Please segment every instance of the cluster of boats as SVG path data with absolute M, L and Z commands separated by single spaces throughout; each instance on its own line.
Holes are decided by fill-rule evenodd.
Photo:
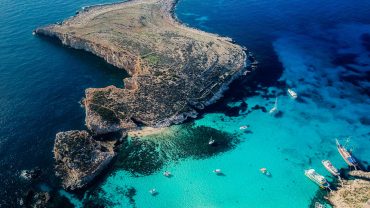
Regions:
M 336 138 L 336 144 L 338 151 L 346 163 L 351 167 L 353 167 L 356 171 L 358 167 L 358 164 L 356 160 L 344 146 L 340 144 L 338 140 Z M 324 176 L 323 176 L 319 174 L 313 169 L 309 169 L 304 172 L 306 176 L 322 188 L 326 188 L 330 190 L 330 185 Z M 336 177 L 340 180 L 340 174 L 337 168 L 334 167 L 332 163 L 328 160 L 322 160 L 323 165 L 329 173 Z
M 278 111 L 278 99 L 276 96 L 275 100 L 274 105 L 269 111 L 270 114 L 272 114 Z M 293 99 L 296 99 L 298 96 L 296 92 L 289 88 L 288 90 L 287 88 L 287 92 L 289 96 Z

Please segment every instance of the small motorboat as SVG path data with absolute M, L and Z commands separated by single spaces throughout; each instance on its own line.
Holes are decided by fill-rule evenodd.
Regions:
M 155 188 L 151 189 L 150 188 L 149 193 L 154 196 L 158 194 L 158 193 Z
M 340 175 L 339 172 L 332 164 L 329 160 L 322 160 L 322 163 L 324 166 L 328 171 L 329 172 L 334 176 L 338 177 Z
M 244 130 L 250 127 L 247 125 L 242 125 L 244 126 L 240 126 L 239 130 L 240 128 L 240 130 Z
M 291 89 L 288 89 L 287 91 L 290 97 L 294 99 L 296 99 L 298 97 L 296 92 Z
M 221 170 L 222 169 L 216 169 L 212 171 L 217 175 L 222 175 L 223 174 Z
M 172 176 L 171 172 L 167 171 L 166 171 L 162 174 L 166 177 L 171 177 Z
M 261 173 L 267 176 L 271 176 L 271 173 L 266 169 L 268 168 L 261 168 L 260 171 Z
M 208 143 L 209 145 L 213 145 L 215 142 L 215 140 L 214 139 L 210 139 Z

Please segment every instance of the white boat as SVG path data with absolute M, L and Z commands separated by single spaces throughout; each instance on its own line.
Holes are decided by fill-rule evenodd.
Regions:
M 154 196 L 159 192 L 155 191 L 157 190 L 153 188 L 154 189 L 149 190 L 149 193 Z
M 210 139 L 208 143 L 210 145 L 214 144 L 215 142 L 215 140 L 214 139 Z
M 241 130 L 244 130 L 248 128 L 248 126 L 246 125 L 242 126 L 241 125 L 239 129 Z
M 166 177 L 171 177 L 172 174 L 170 173 L 172 172 L 166 171 L 162 174 Z
M 218 175 L 222 175 L 222 173 L 221 169 L 216 169 L 212 171 L 214 172 L 214 173 Z
M 291 89 L 288 89 L 287 91 L 291 98 L 296 99 L 298 97 L 296 92 Z
M 271 176 L 271 173 L 266 169 L 268 168 L 261 168 L 260 170 L 262 174 L 266 175 L 267 176 Z
M 325 178 L 325 177 L 319 174 L 313 169 L 308 169 L 310 170 L 305 170 L 305 175 L 318 185 L 322 188 L 329 188 L 330 186 L 326 179 Z
M 269 113 L 271 114 L 277 111 L 278 110 L 277 107 L 277 103 L 278 101 L 276 97 L 274 107 L 270 109 Z
M 353 166 L 355 169 L 356 171 L 357 169 L 358 164 L 357 162 L 353 156 L 348 152 L 346 148 L 341 145 L 337 139 L 336 138 L 336 143 L 338 151 L 344 160 L 349 166 Z
M 329 172 L 334 176 L 338 177 L 340 175 L 339 172 L 332 164 L 329 160 L 322 160 L 322 163 L 324 166 L 328 171 Z

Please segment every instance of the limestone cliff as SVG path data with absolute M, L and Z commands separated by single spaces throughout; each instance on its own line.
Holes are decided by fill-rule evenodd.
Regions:
M 77 49 L 88 51 L 104 59 L 109 63 L 119 68 L 126 70 L 131 77 L 124 79 L 125 88 L 110 86 L 103 88 L 92 88 L 86 89 L 83 102 L 86 112 L 86 127 L 95 135 L 121 131 L 129 131 L 141 126 L 160 127 L 180 123 L 189 118 L 196 118 L 198 110 L 217 101 L 231 82 L 249 70 L 254 69 L 256 62 L 250 52 L 226 38 L 187 27 L 177 22 L 173 15 L 173 10 L 176 0 L 133 0 L 126 2 L 101 6 L 88 7 L 79 12 L 73 17 L 60 23 L 38 28 L 34 32 L 39 35 L 49 36 L 59 39 L 64 45 Z M 112 159 L 116 154 L 112 148 L 112 144 L 95 140 L 87 131 L 69 131 L 57 133 L 54 149 L 57 175 L 61 176 L 63 187 L 69 189 L 78 189 L 89 183 Z
M 123 129 L 128 130 L 133 129 L 139 125 L 145 125 L 154 127 L 165 126 L 175 123 L 179 123 L 190 117 L 196 117 L 197 110 L 213 103 L 221 97 L 228 84 L 243 73 L 254 60 L 242 47 L 233 43 L 229 39 L 183 26 L 173 18 L 172 12 L 175 2 L 174 0 L 134 0 L 127 2 L 104 6 L 91 7 L 80 12 L 76 16 L 61 23 L 39 28 L 34 31 L 38 34 L 56 37 L 64 44 L 73 48 L 85 50 L 105 59 L 109 63 L 127 71 L 131 77 L 124 80 L 126 87 L 122 89 L 111 86 L 104 88 L 91 88 L 86 90 L 86 97 L 84 101 L 86 109 L 86 123 L 88 128 L 98 134 L 111 132 Z

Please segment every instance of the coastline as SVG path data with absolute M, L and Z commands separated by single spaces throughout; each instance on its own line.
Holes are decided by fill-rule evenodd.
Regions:
M 149 1 L 137 0 L 133 0 L 105 5 L 98 5 L 84 9 L 72 17 L 60 23 L 35 29 L 35 34 L 54 37 L 61 40 L 62 44 L 77 49 L 81 49 L 103 58 L 109 63 L 128 72 L 131 77 L 124 79 L 125 87 L 122 89 L 111 86 L 99 89 L 87 89 L 84 104 L 86 111 L 86 125 L 91 132 L 84 137 L 94 138 L 104 134 L 123 131 L 121 140 L 128 134 L 132 136 L 144 136 L 162 132 L 164 127 L 181 123 L 190 118 L 197 118 L 198 111 L 216 102 L 220 99 L 233 81 L 243 75 L 246 70 L 254 69 L 257 63 L 250 52 L 245 48 L 233 43 L 231 38 L 223 37 L 186 26 L 178 20 L 174 12 L 178 0 L 153 0 Z M 135 97 L 135 93 L 144 87 L 153 88 L 148 77 L 153 69 L 155 74 L 160 69 L 152 68 L 146 63 L 142 63 L 142 58 L 131 51 L 126 49 L 122 51 L 114 46 L 109 44 L 105 46 L 94 39 L 88 39 L 83 36 L 78 36 L 79 30 L 69 31 L 69 26 L 73 29 L 94 20 L 94 17 L 107 15 L 120 9 L 140 8 L 153 4 L 162 16 L 162 20 L 169 31 L 183 35 L 183 41 L 191 41 L 197 47 L 208 47 L 213 51 L 211 55 L 197 50 L 188 54 L 200 59 L 210 60 L 197 66 L 202 74 L 210 74 L 205 77 L 201 76 L 197 79 L 206 80 L 200 89 L 195 88 L 188 92 L 184 91 L 184 95 L 198 91 L 201 96 L 199 101 L 188 101 L 186 97 L 181 101 L 186 105 L 181 107 L 177 103 L 178 95 L 174 95 L 171 102 L 159 100 L 159 107 L 166 111 L 172 108 L 172 112 L 166 113 L 168 116 L 160 114 L 158 107 L 154 107 L 153 115 L 144 115 L 149 112 L 143 108 L 143 114 L 138 113 L 152 119 L 147 121 L 137 117 L 121 118 L 122 111 L 116 111 L 129 97 L 121 101 L 117 98 L 128 93 L 135 99 L 143 100 L 139 97 Z M 159 89 L 166 93 L 166 88 L 173 90 L 163 80 L 167 80 L 165 76 L 157 78 L 154 83 L 159 83 Z M 63 169 L 61 175 L 66 174 L 65 178 L 72 174 L 69 170 Z M 131 101 L 140 109 L 146 103 Z M 137 113 L 137 110 L 128 108 L 124 113 Z M 103 166 L 98 165 L 99 169 L 91 170 L 92 173 L 101 172 Z M 89 184 L 95 177 L 89 177 L 88 181 L 84 180 L 83 184 Z M 141 131 L 138 123 L 144 124 L 145 128 Z M 172 76 L 189 76 L 186 72 L 180 75 L 176 74 Z M 179 62 L 179 67 L 188 67 L 183 63 Z M 69 184 L 64 187 L 82 187 Z M 75 148 L 73 143 L 69 145 L 71 149 Z M 212 70 L 216 70 L 216 75 L 212 75 Z M 73 179 L 76 183 L 81 184 L 79 180 Z M 59 163 L 65 159 L 59 157 Z M 111 97 L 118 100 L 112 102 Z M 141 33 L 133 35 L 140 37 Z M 217 46 L 212 46 L 215 40 Z M 55 155 L 59 150 L 54 150 Z M 95 98 L 99 94 L 99 99 Z M 106 160 L 101 162 L 105 164 Z

